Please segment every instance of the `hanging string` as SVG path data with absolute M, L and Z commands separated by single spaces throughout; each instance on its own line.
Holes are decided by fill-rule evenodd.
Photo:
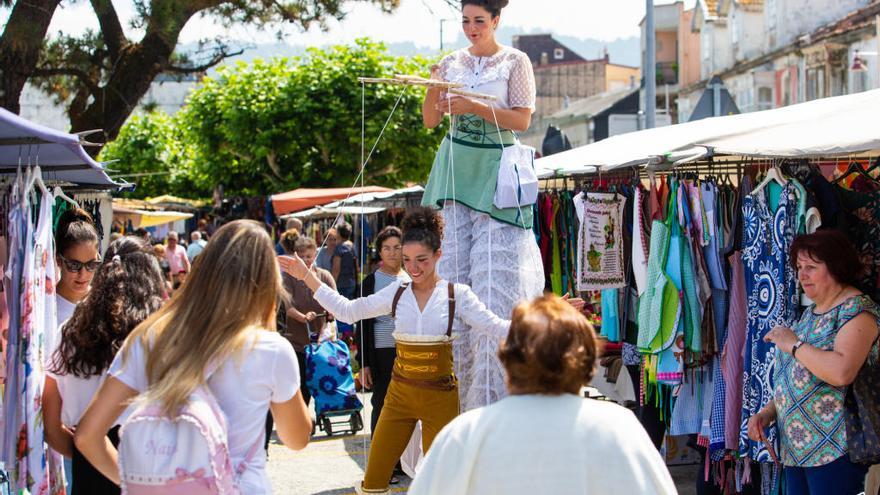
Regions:
M 353 189 L 357 186 L 358 182 L 361 182 L 367 165 L 376 149 L 403 97 L 408 90 L 409 86 L 404 86 L 396 101 L 370 151 L 366 158 L 362 160 L 360 169 L 347 195 L 340 203 L 340 207 L 348 203 L 353 193 Z M 331 225 L 335 225 L 343 215 L 341 208 Z M 365 112 L 364 99 L 364 87 L 362 82 L 362 112 Z M 323 249 L 326 244 L 326 236 L 325 236 L 319 249 Z M 365 132 L 364 127 L 362 123 L 362 136 Z M 365 116 L 362 116 L 363 120 L 365 120 Z M 365 139 L 362 137 L 362 141 Z
M 453 148 L 455 144 L 453 140 L 454 134 L 453 134 L 456 124 L 457 117 L 452 114 L 451 99 L 447 95 L 447 100 L 450 118 L 450 123 L 448 135 L 449 143 L 447 166 L 448 171 L 446 185 L 446 189 L 444 193 L 444 198 L 449 198 L 448 192 L 451 176 L 452 190 L 452 203 L 451 205 L 454 210 L 453 215 L 453 236 L 456 249 L 454 250 L 455 264 L 455 283 L 460 283 L 460 278 L 459 269 L 460 265 L 459 260 L 459 246 L 457 219 L 458 206 L 455 204 L 457 196 L 456 196 L 454 164 L 454 152 Z

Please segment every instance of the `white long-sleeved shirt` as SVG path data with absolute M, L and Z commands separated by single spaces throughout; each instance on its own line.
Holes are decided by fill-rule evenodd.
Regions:
M 429 336 L 436 337 L 445 336 L 448 326 L 449 301 L 448 296 L 448 282 L 441 280 L 436 285 L 423 311 L 420 310 L 411 285 L 404 292 L 399 299 L 396 311 L 395 336 L 402 335 Z M 394 297 L 402 282 L 396 282 L 369 296 L 353 300 L 347 299 L 325 285 L 321 286 L 314 296 L 320 305 L 341 320 L 351 322 L 390 314 Z M 455 318 L 460 320 L 477 332 L 484 332 L 497 337 L 506 337 L 510 327 L 510 321 L 500 318 L 489 310 L 477 297 L 467 285 L 454 284 L 455 302 Z

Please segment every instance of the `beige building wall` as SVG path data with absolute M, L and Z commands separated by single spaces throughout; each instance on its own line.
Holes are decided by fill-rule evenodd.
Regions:
M 656 31 L 656 63 L 668 63 L 677 61 L 677 32 L 673 31 Z
M 682 12 L 678 30 L 678 41 L 679 86 L 683 88 L 700 81 L 701 79 L 701 69 L 700 60 L 701 54 L 699 33 L 695 33 L 691 30 L 691 26 L 694 10 L 693 9 Z
M 604 60 L 590 61 L 534 67 L 537 88 L 536 111 L 531 118 L 533 126 L 544 117 L 563 109 L 566 99 L 570 102 L 604 92 L 606 85 L 606 64 Z
M 606 79 L 605 84 L 605 92 L 613 91 L 640 85 L 640 68 L 613 64 L 608 64 L 605 68 Z

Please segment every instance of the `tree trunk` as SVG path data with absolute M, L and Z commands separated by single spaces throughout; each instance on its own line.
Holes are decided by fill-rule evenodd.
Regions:
M 0 41 L 0 106 L 16 114 L 20 112 L 20 97 L 26 82 L 33 72 L 38 61 L 42 45 L 52 18 L 60 0 L 18 0 L 13 7 Z
M 106 143 L 116 138 L 122 126 L 137 106 L 139 101 L 149 89 L 153 80 L 167 67 L 176 44 L 178 31 L 172 40 L 163 40 L 161 36 L 149 33 L 140 43 L 129 45 L 123 48 L 119 62 L 106 84 L 95 94 L 92 102 L 81 112 L 71 114 L 71 132 L 76 132 L 95 129 L 104 129 Z M 91 147 L 88 152 L 99 151 Z

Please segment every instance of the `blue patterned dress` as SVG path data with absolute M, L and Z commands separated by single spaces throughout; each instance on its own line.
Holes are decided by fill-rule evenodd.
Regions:
M 775 357 L 775 346 L 762 340 L 767 332 L 776 326 L 793 327 L 798 311 L 798 290 L 795 270 L 790 266 L 788 252 L 797 231 L 797 214 L 798 206 L 793 181 L 789 181 L 782 189 L 777 209 L 772 212 L 768 200 L 768 186 L 743 199 L 743 258 L 748 313 L 744 354 L 742 418 L 740 429 L 740 454 L 760 462 L 771 462 L 770 456 L 765 444 L 749 440 L 747 432 L 747 421 L 773 398 L 773 372 Z M 767 440 L 776 446 L 778 434 L 774 426 L 769 432 Z

